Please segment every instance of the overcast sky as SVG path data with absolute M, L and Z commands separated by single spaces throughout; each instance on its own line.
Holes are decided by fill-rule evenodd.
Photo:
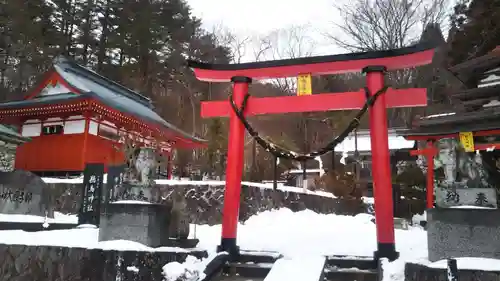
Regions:
M 264 36 L 274 30 L 288 27 L 292 25 L 309 25 L 309 32 L 308 36 L 312 37 L 317 47 L 313 48 L 316 54 L 335 54 L 343 51 L 325 39 L 322 34 L 334 30 L 333 22 L 338 22 L 339 14 L 332 4 L 340 0 L 252 0 L 248 1 L 240 0 L 187 0 L 192 9 L 194 16 L 202 19 L 204 26 L 207 30 L 213 30 L 213 27 L 222 24 L 231 30 L 236 34 L 243 37 L 250 36 Z M 252 57 L 245 57 L 245 61 L 252 60 Z

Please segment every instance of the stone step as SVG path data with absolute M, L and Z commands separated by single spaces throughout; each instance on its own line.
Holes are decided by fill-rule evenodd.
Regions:
M 254 251 L 241 251 L 238 260 L 239 263 L 273 263 L 278 259 L 282 257 L 282 255 L 278 253 L 274 252 Z
M 366 256 L 357 256 L 337 255 L 327 256 L 327 266 L 331 267 L 344 268 L 355 268 L 364 270 L 371 269 L 377 269 L 377 263 L 372 257 Z
M 224 267 L 223 271 L 223 275 L 230 276 L 237 276 L 249 278 L 261 279 L 263 280 L 267 275 L 271 269 L 274 263 L 230 263 Z
M 363 256 L 332 255 L 327 257 L 324 273 L 324 281 L 378 281 L 378 270 L 376 261 L 373 260 L 373 257 Z M 227 264 L 224 268 L 222 274 L 217 281 L 263 281 L 270 271 L 274 263 L 279 257 L 278 255 L 252 253 L 251 255 L 246 254 L 242 254 L 240 261 Z
M 378 270 L 374 269 L 364 270 L 353 268 L 345 269 L 347 268 L 326 268 L 324 272 L 324 277 L 325 276 L 324 280 L 327 281 L 379 281 Z

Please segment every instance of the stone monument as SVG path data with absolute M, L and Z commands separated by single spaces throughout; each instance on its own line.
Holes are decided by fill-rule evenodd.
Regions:
M 442 171 L 441 175 L 437 174 L 437 179 L 435 184 L 436 208 L 427 210 L 427 228 L 429 260 L 435 261 L 452 257 L 473 257 L 500 258 L 500 223 L 498 219 L 500 212 L 497 208 L 497 193 L 483 165 L 483 154 L 478 152 L 466 153 L 456 139 L 443 139 L 438 142 L 439 152 L 435 160 L 435 168 Z
M 160 189 L 155 183 L 158 161 L 156 152 L 150 148 L 141 148 L 136 150 L 127 165 L 122 165 L 108 168 L 107 184 L 104 189 L 104 202 L 100 220 L 99 241 L 116 240 L 131 240 L 152 247 L 179 245 L 176 240 L 187 240 L 189 233 L 189 220 L 185 219 L 185 210 L 186 206 L 184 197 L 175 193 L 163 196 Z
M 472 206 L 497 208 L 497 193 L 495 188 L 488 182 L 488 175 L 483 166 L 482 156 L 479 152 L 467 153 L 462 148 L 455 139 L 443 139 L 438 142 L 439 153 L 435 158 L 435 168 L 443 170 L 443 177 L 437 180 L 435 191 L 437 207 L 446 208 L 456 206 Z
M 51 206 L 51 198 L 49 186 L 38 176 L 30 172 L 18 170 L 10 172 L 0 172 L 0 213 L 7 214 L 35 215 L 44 217 L 46 216 L 53 217 L 53 210 Z
M 103 202 L 102 198 L 103 188 L 104 164 L 100 163 L 90 163 L 85 166 L 82 190 L 82 201 L 79 212 L 78 221 L 78 225 L 90 225 L 99 226 L 100 222 L 100 213 Z

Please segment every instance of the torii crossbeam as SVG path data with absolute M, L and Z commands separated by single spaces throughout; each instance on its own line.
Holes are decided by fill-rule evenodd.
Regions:
M 198 80 L 214 82 L 233 82 L 233 101 L 240 108 L 252 80 L 291 77 L 303 74 L 319 75 L 352 72 L 362 72 L 366 74 L 366 84 L 371 96 L 384 87 L 384 75 L 386 70 L 394 70 L 425 65 L 432 61 L 434 50 L 432 46 L 421 44 L 410 47 L 394 50 L 337 55 L 239 64 L 211 64 L 189 61 L 188 65 L 193 69 Z M 375 209 L 378 247 L 374 255 L 376 259 L 384 257 L 394 261 L 398 256 L 395 247 L 392 188 L 388 140 L 387 114 L 385 109 L 396 107 L 411 107 L 427 105 L 426 89 L 389 89 L 385 94 L 381 94 L 369 109 L 369 118 L 371 142 L 372 154 Z M 205 118 L 216 117 L 230 117 L 228 147 L 221 244 L 218 250 L 237 255 L 239 251 L 236 243 L 243 165 L 245 128 L 227 101 L 211 101 L 202 103 L 201 115 Z M 244 114 L 249 115 L 360 109 L 367 99 L 364 91 L 357 92 L 331 93 L 297 96 L 249 98 Z

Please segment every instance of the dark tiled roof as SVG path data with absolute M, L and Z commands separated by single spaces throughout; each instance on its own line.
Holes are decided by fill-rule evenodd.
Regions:
M 24 137 L 14 130 L 14 129 L 4 125 L 0 125 L 0 140 L 10 144 L 21 144 L 27 141 L 29 141 L 29 137 Z
M 185 138 L 198 142 L 205 142 L 205 140 L 192 136 L 167 122 L 154 111 L 150 99 L 123 86 L 104 77 L 73 62 L 63 58 L 58 58 L 54 66 L 57 72 L 72 86 L 78 89 L 83 93 L 88 93 L 92 95 L 97 99 L 109 106 L 121 112 L 135 116 L 144 121 L 156 124 L 173 131 Z
M 45 105 L 58 103 L 59 104 L 76 100 L 88 98 L 87 94 L 80 95 L 72 93 L 63 93 L 59 94 L 44 96 L 37 97 L 33 99 L 25 100 L 15 101 L 4 103 L 0 103 L 0 109 L 4 109 L 17 108 L 32 106 L 37 105 Z
M 31 106 L 35 104 L 41 104 L 62 103 L 72 101 L 76 99 L 93 98 L 114 109 L 121 112 L 135 117 L 144 122 L 152 125 L 156 125 L 174 132 L 174 134 L 197 143 L 202 143 L 206 142 L 205 140 L 192 136 L 167 122 L 155 112 L 150 99 L 96 73 L 65 58 L 59 57 L 54 62 L 54 69 L 67 83 L 81 92 L 81 94 L 67 93 L 39 97 L 29 100 L 11 102 L 0 104 L 0 108 L 12 108 L 26 106 Z
M 428 118 L 423 118 L 416 121 L 411 129 L 403 130 L 399 130 L 398 134 L 405 136 L 412 136 L 438 135 L 455 134 L 460 132 L 473 131 L 481 131 L 496 130 L 500 128 L 500 107 L 496 106 L 491 107 L 483 107 L 479 110 L 467 112 L 458 112 L 454 114 L 439 116 Z

